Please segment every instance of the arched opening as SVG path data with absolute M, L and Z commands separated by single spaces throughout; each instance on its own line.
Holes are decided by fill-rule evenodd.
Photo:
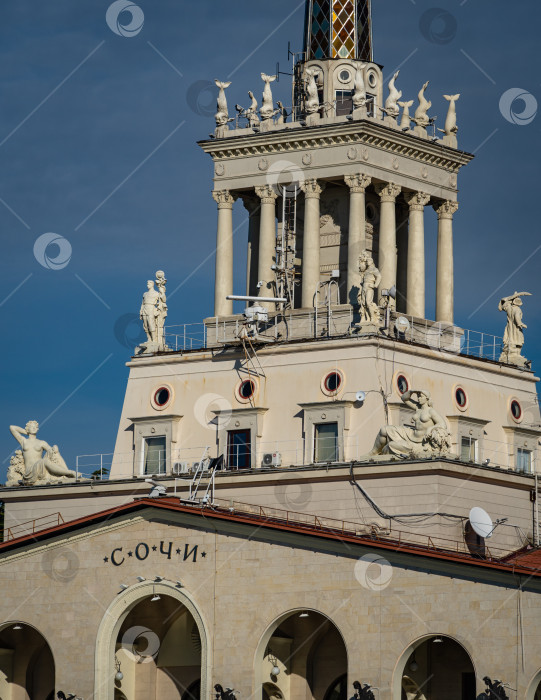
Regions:
M 283 616 L 269 627 L 259 645 L 256 655 L 256 684 L 259 686 L 262 700 L 306 700 L 310 697 L 314 700 L 347 700 L 347 651 L 342 637 L 338 629 L 330 619 L 317 611 L 309 610 L 300 610 Z
M 534 677 L 531 682 L 526 693 L 526 700 L 541 700 L 541 669 Z
M 206 697 L 209 686 L 208 633 L 199 612 L 185 591 L 166 581 L 158 582 L 145 581 L 130 588 L 116 598 L 104 615 L 98 633 L 96 653 L 95 700 L 139 700 L 150 697 L 158 697 L 162 700 L 198 700 L 202 697 Z
M 18 697 L 34 700 L 53 700 L 55 692 L 55 666 L 52 652 L 46 640 L 35 628 L 21 622 L 8 624 L 0 630 L 0 698 Z
M 476 700 L 476 676 L 474 666 L 468 653 L 463 646 L 449 636 L 433 635 L 416 641 L 404 652 L 395 671 L 394 700 Z
M 115 673 L 115 697 L 122 697 L 128 700 L 138 700 L 144 697 L 157 697 L 167 700 L 197 700 L 194 691 L 200 692 L 201 670 L 201 640 L 197 624 L 187 608 L 174 598 L 156 595 L 141 601 L 131 609 L 121 626 L 116 639 L 115 663 L 120 672 Z

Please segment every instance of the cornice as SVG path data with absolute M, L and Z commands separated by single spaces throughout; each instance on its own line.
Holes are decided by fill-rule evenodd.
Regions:
M 360 120 L 351 122 L 341 122 L 311 127 L 287 128 L 275 131 L 234 136 L 228 138 L 198 141 L 198 145 L 216 161 L 229 160 L 248 157 L 291 152 L 298 152 L 313 149 L 349 145 L 373 146 L 392 154 L 411 158 L 415 160 L 456 172 L 474 158 L 472 154 L 449 147 L 440 142 L 436 143 L 408 133 L 401 132 L 371 120 Z

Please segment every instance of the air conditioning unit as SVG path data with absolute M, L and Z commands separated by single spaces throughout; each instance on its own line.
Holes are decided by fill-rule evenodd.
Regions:
M 262 467 L 265 468 L 280 467 L 282 463 L 281 453 L 277 452 L 272 453 L 264 453 L 262 461 Z
M 176 475 L 188 473 L 189 469 L 189 463 L 185 461 L 181 462 L 177 462 L 173 464 L 172 473 Z

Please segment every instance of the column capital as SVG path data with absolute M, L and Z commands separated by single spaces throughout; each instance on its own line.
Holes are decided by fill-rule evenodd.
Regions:
M 325 187 L 324 183 L 320 183 L 315 179 L 308 179 L 303 183 L 301 184 L 301 188 L 305 195 L 305 198 L 319 198 Z
M 437 214 L 439 219 L 448 219 L 452 220 L 453 216 L 459 208 L 458 202 L 448 201 L 442 202 L 436 202 L 432 205 Z
M 355 174 L 353 175 L 346 175 L 344 178 L 346 184 L 350 189 L 351 193 L 364 193 L 366 189 L 372 182 L 372 178 L 364 174 Z
M 423 211 L 425 206 L 430 202 L 430 195 L 426 193 L 420 192 L 415 192 L 411 193 L 405 193 L 405 199 L 408 204 L 411 211 Z
M 234 194 L 227 190 L 216 190 L 212 192 L 213 198 L 218 205 L 218 209 L 232 209 L 235 202 L 238 196 Z
M 259 212 L 261 203 L 259 198 L 255 194 L 249 193 L 251 194 L 246 193 L 238 195 L 242 200 L 244 206 L 251 216 Z
M 262 204 L 274 204 L 278 196 L 278 195 L 274 188 L 270 185 L 264 185 L 262 186 L 256 186 L 255 191 L 256 195 L 260 198 Z
M 401 191 L 401 187 L 393 183 L 384 183 L 376 185 L 376 191 L 379 195 L 381 199 L 381 202 L 389 202 L 394 203 L 397 197 Z

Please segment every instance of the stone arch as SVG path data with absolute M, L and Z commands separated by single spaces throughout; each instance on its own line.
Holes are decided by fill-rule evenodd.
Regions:
M 8 694 L 11 698 L 10 686 L 23 688 L 28 696 L 41 700 L 48 700 L 54 696 L 56 688 L 56 663 L 51 645 L 43 633 L 33 625 L 20 620 L 4 622 L 0 624 L 0 645 L 13 650 L 13 654 L 2 655 L 0 667 L 0 696 L 3 697 Z M 17 625 L 21 629 L 14 629 Z
M 538 698 L 541 698 L 541 668 L 534 676 L 528 686 L 525 697 L 525 700 L 538 700 Z
M 254 658 L 254 680 L 253 697 L 257 700 L 261 700 L 262 692 L 269 686 L 268 679 L 263 678 L 262 665 L 270 641 L 276 631 L 284 622 L 293 617 L 302 613 L 306 613 L 319 616 L 329 623 L 333 629 L 338 635 L 343 644 L 345 655 L 345 671 L 347 674 L 348 664 L 348 651 L 345 638 L 339 626 L 330 616 L 323 612 L 314 608 L 293 608 L 281 614 L 268 623 L 256 647 Z M 314 639 L 318 644 L 321 640 L 321 636 L 316 634 Z
M 211 650 L 209 630 L 198 608 L 184 588 L 179 588 L 169 581 L 156 582 L 152 581 L 145 581 L 131 587 L 115 598 L 106 611 L 99 626 L 96 644 L 95 665 L 95 677 L 94 700 L 115 700 L 115 690 L 113 681 L 115 673 L 114 661 L 116 640 L 123 623 L 127 616 L 136 605 L 155 594 L 172 598 L 184 605 L 193 618 L 197 625 L 201 641 L 201 697 L 207 697 L 210 691 L 211 683 Z
M 477 674 L 471 649 L 465 641 L 448 634 L 444 634 L 431 633 L 422 636 L 412 641 L 399 657 L 395 666 L 392 679 L 392 691 L 391 700 L 401 700 L 402 696 L 402 680 L 407 662 L 412 654 L 428 641 L 440 638 L 443 640 L 448 640 L 460 647 L 467 657 L 471 665 L 475 678 L 477 678 Z

